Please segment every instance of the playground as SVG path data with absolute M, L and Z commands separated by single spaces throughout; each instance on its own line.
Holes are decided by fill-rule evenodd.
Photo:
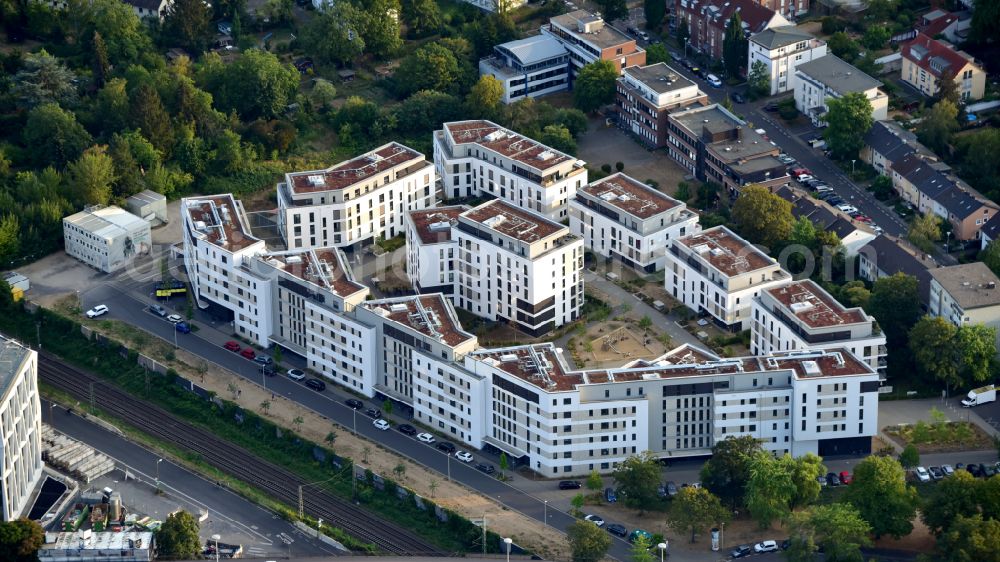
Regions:
M 631 322 L 613 321 L 591 326 L 587 331 L 580 355 L 588 360 L 588 364 L 596 367 L 617 366 L 636 359 L 651 359 L 659 356 L 668 351 L 668 347 L 663 343 L 654 329 L 644 329 Z

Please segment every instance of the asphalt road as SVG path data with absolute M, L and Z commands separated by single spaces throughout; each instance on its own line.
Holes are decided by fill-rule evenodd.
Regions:
M 209 519 L 225 520 L 228 525 L 241 528 L 243 535 L 257 538 L 255 545 L 262 553 L 301 556 L 328 556 L 338 554 L 336 550 L 304 535 L 290 523 L 234 493 L 207 480 L 165 459 L 156 467 L 159 455 L 77 415 L 69 415 L 59 406 L 50 411 L 48 402 L 43 401 L 43 419 L 61 432 L 90 446 L 116 460 L 118 468 L 128 467 L 131 474 L 140 474 L 142 479 L 152 482 L 157 474 L 167 494 L 185 498 L 187 502 L 208 509 Z

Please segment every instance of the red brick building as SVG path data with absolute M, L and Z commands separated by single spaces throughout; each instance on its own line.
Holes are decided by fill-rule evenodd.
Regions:
M 675 0 L 674 13 L 676 17 L 686 20 L 690 34 L 689 42 L 690 48 L 705 54 L 716 61 L 722 57 L 726 25 L 734 13 L 739 12 L 747 37 L 773 27 L 789 25 L 789 21 L 783 16 L 753 0 Z

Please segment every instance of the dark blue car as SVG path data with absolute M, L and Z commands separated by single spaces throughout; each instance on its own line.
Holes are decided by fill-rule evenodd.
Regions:
M 190 325 L 186 322 L 180 322 L 174 325 L 177 332 L 184 333 L 190 333 L 191 329 Z

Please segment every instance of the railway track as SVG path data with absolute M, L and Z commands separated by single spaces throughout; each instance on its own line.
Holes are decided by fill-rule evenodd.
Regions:
M 114 385 L 94 375 L 71 366 L 48 353 L 42 353 L 39 358 L 39 378 L 84 402 L 90 402 L 92 394 L 96 406 L 135 427 L 157 438 L 198 454 L 208 464 L 269 494 L 288 505 L 298 505 L 298 488 L 308 484 L 292 472 L 271 463 L 205 430 L 182 421 L 163 409 L 148 402 L 133 397 Z M 446 556 L 444 552 L 408 531 L 342 499 L 314 487 L 302 494 L 305 512 L 343 530 L 357 539 L 371 543 L 386 553 L 405 555 Z

